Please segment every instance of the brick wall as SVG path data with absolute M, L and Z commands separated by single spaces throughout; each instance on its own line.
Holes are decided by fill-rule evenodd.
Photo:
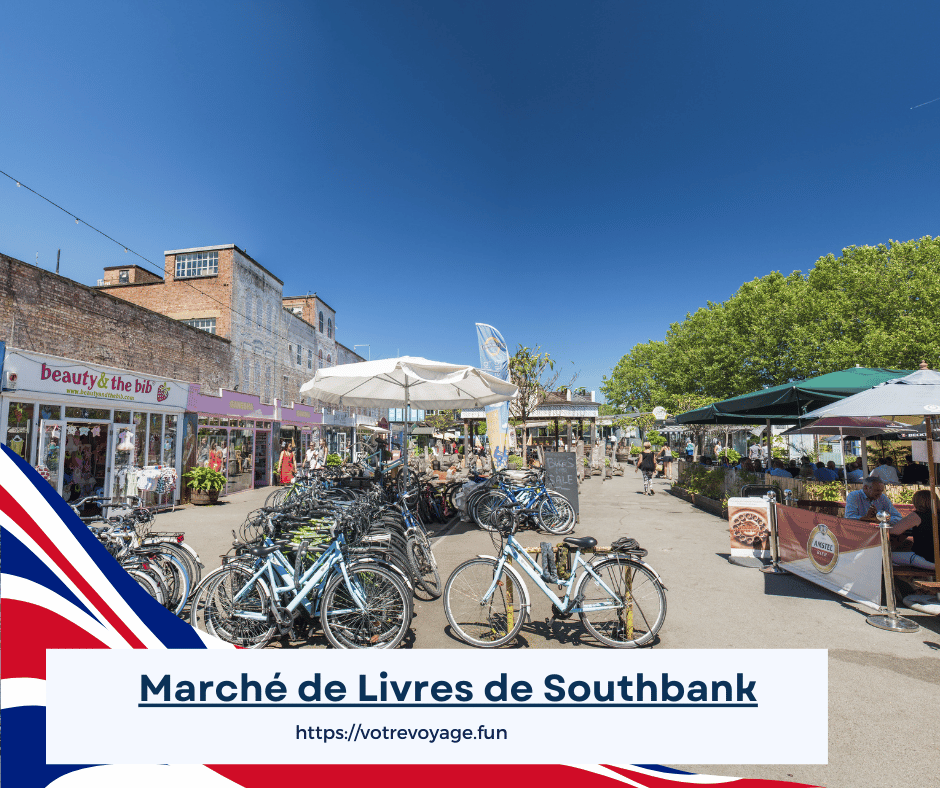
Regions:
M 187 326 L 167 317 L 116 297 L 101 289 L 91 288 L 0 253 L 0 335 L 9 346 L 25 350 L 50 354 L 201 384 L 204 390 L 230 386 L 231 346 L 226 339 Z M 110 289 L 122 296 L 127 290 L 159 292 L 165 288 L 149 286 L 124 286 Z
M 156 274 L 137 265 L 130 265 L 128 266 L 113 266 L 104 268 L 104 275 L 103 279 L 106 285 L 123 285 L 162 282 L 162 278 Z M 121 272 L 127 272 L 127 281 L 122 283 L 120 279 Z
M 176 254 L 165 255 L 164 279 L 140 284 L 118 285 L 105 284 L 97 289 L 177 320 L 200 318 L 216 318 L 216 335 L 232 339 L 232 314 L 233 248 L 218 250 L 219 262 L 218 275 L 186 278 L 179 280 L 175 279 Z

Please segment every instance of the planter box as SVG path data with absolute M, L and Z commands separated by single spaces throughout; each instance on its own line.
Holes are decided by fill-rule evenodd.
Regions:
M 212 491 L 203 491 L 191 490 L 191 503 L 194 505 L 215 505 L 218 501 L 220 491 L 216 490 Z
M 682 488 L 673 485 L 668 489 L 669 493 L 676 497 L 680 498 L 707 512 L 723 519 L 727 519 L 722 501 L 709 498 L 700 494 L 691 493 Z

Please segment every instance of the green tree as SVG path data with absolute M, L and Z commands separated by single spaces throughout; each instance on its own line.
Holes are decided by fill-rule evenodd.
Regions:
M 527 425 L 533 412 L 542 404 L 547 394 L 556 384 L 561 374 L 549 353 L 541 351 L 541 346 L 527 347 L 520 344 L 509 361 L 510 380 L 518 387 L 518 394 L 509 403 L 510 414 L 521 424 L 524 444 Z M 577 376 L 573 375 L 566 387 L 570 387 Z

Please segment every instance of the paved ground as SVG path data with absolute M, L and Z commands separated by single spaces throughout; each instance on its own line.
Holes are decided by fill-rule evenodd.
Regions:
M 603 483 L 597 476 L 582 486 L 581 522 L 575 535 L 596 537 L 602 546 L 625 534 L 632 536 L 651 552 L 647 560 L 660 572 L 668 588 L 668 613 L 656 648 L 825 648 L 829 650 L 829 766 L 744 766 L 688 765 L 679 767 L 708 774 L 786 779 L 834 788 L 940 785 L 940 748 L 936 745 L 940 722 L 940 618 L 910 613 L 923 627 L 914 635 L 889 634 L 865 624 L 866 610 L 791 575 L 769 575 L 727 564 L 728 538 L 725 522 L 667 494 L 665 481 L 656 482 L 657 495 L 642 497 L 640 477 L 628 470 L 627 475 Z M 158 516 L 158 529 L 182 528 L 209 568 L 214 568 L 232 541 L 231 533 L 268 493 L 260 490 L 235 495 L 218 507 L 188 508 Z M 594 648 L 594 643 L 576 620 L 563 623 L 550 637 L 545 621 L 550 611 L 539 594 L 530 623 L 524 627 L 515 648 Z M 435 539 L 435 552 L 444 581 L 455 567 L 472 554 L 493 552 L 488 534 L 459 523 Z M 441 602 L 415 602 L 414 636 L 405 641 L 405 648 L 466 648 L 449 635 Z M 527 546 L 554 540 L 529 531 L 519 538 Z M 326 641 L 316 635 L 306 647 L 323 647 Z

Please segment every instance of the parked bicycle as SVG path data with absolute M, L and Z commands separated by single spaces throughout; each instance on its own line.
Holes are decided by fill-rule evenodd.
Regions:
M 467 644 L 487 648 L 500 646 L 514 640 L 531 612 L 529 591 L 520 574 L 520 569 L 553 604 L 553 619 L 566 619 L 577 613 L 584 627 L 601 643 L 615 648 L 633 648 L 652 644 L 664 621 L 666 610 L 665 587 L 656 571 L 643 560 L 647 553 L 632 539 L 620 539 L 612 545 L 610 554 L 587 561 L 582 556 L 582 551 L 594 548 L 598 542 L 592 537 L 567 537 L 563 541 L 574 554 L 568 579 L 563 581 L 550 567 L 539 567 L 515 538 L 516 529 L 526 520 L 525 508 L 519 503 L 507 503 L 495 513 L 491 522 L 503 545 L 497 557 L 480 555 L 458 566 L 447 581 L 444 592 L 445 614 L 455 634 Z M 565 589 L 561 599 L 547 586 L 551 582 Z M 511 558 L 519 568 L 509 563 Z

